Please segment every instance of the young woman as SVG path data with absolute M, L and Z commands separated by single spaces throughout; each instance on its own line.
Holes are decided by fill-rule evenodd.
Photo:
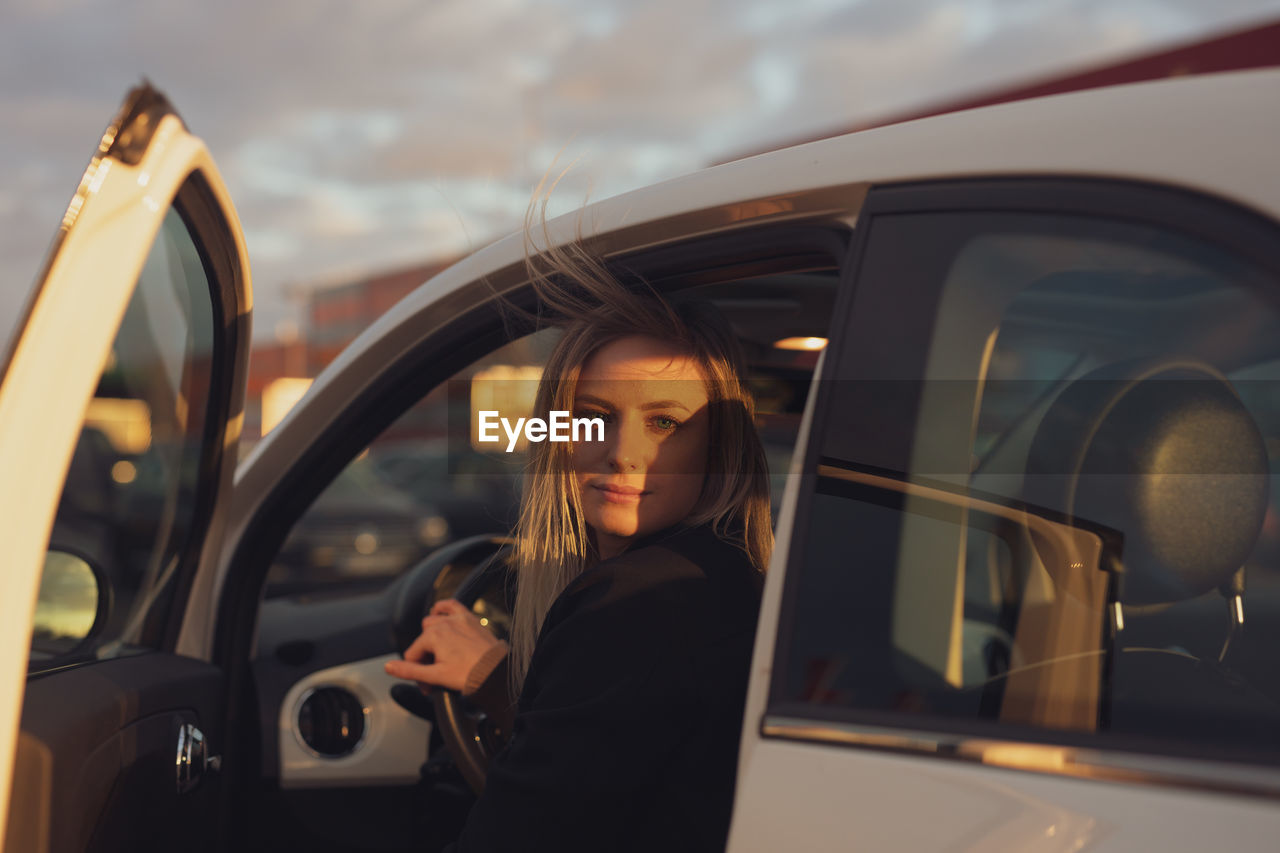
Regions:
M 510 649 L 500 643 L 458 602 L 440 602 L 423 622 L 423 634 L 387 672 L 471 695 L 498 714 L 518 696 L 511 739 L 489 768 L 486 785 L 457 843 L 457 851 L 722 851 L 729 824 L 746 685 L 764 569 L 772 546 L 766 462 L 754 425 L 752 400 L 741 382 L 738 344 L 723 318 L 704 305 L 671 306 L 655 294 L 630 291 L 581 249 L 539 254 L 549 268 L 536 270 L 541 302 L 564 323 L 564 333 L 544 369 L 535 407 L 540 418 L 556 410 L 605 420 L 604 441 L 532 444 L 511 566 L 518 581 Z

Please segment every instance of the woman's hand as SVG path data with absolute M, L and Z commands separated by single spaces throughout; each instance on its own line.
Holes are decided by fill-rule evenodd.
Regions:
M 388 661 L 385 666 L 386 672 L 395 677 L 418 681 L 426 685 L 461 691 L 472 668 L 492 647 L 501 643 L 466 606 L 453 599 L 436 602 L 422 622 L 422 633 L 403 654 L 404 660 Z M 429 655 L 433 657 L 433 662 L 421 662 Z

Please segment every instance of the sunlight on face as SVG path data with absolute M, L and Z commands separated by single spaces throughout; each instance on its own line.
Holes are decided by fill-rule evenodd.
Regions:
M 584 519 L 594 533 L 600 554 L 604 559 L 621 553 L 632 539 L 666 528 L 687 518 L 699 498 L 705 476 L 709 442 L 708 397 L 704 373 L 694 360 L 660 340 L 636 335 L 612 341 L 593 354 L 584 364 L 576 387 L 574 417 L 603 417 L 605 424 L 604 442 L 579 442 L 573 446 L 573 464 L 581 495 Z

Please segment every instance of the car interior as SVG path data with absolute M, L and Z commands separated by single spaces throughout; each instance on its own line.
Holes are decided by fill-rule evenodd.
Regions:
M 1210 754 L 1247 754 L 1275 748 L 1280 699 L 1274 681 L 1276 644 L 1268 642 L 1280 615 L 1280 572 L 1274 560 L 1275 493 L 1269 451 L 1280 428 L 1269 387 L 1276 355 L 1277 308 L 1252 274 L 1208 247 L 1167 242 L 1144 249 L 1093 246 L 1088 269 L 1053 270 L 1028 283 L 1006 308 L 992 361 L 1003 360 L 1010 373 L 999 381 L 1018 395 L 1017 370 L 1032 374 L 1021 393 L 1035 396 L 1022 410 L 988 415 L 989 449 L 971 477 L 974 488 L 1005 488 L 1000 472 L 1024 471 L 1020 497 L 1028 505 L 1060 514 L 1077 526 L 1096 524 L 1121 537 L 1102 557 L 1111 587 L 1100 664 L 1109 668 L 1085 726 L 1136 739 L 1196 741 Z M 1027 368 L 1037 358 L 1056 360 L 1052 367 Z M 994 683 L 1008 690 L 1012 682 L 1007 669 Z
M 901 481 L 830 459 L 821 470 L 806 554 L 823 594 L 807 596 L 791 659 L 788 698 L 832 708 L 858 708 L 871 720 L 907 712 L 943 720 L 942 729 L 990 733 L 993 720 L 1007 736 L 1043 742 L 1046 727 L 1058 742 L 1246 761 L 1272 761 L 1280 746 L 1280 696 L 1273 674 L 1280 669 L 1280 579 L 1276 450 L 1280 427 L 1276 396 L 1280 313 L 1265 275 L 1208 244 L 1119 225 L 1095 238 L 994 232 L 968 242 L 947 272 L 931 346 L 917 421 L 912 473 Z M 835 532 L 856 527 L 878 532 L 861 543 L 859 573 L 842 564 Z

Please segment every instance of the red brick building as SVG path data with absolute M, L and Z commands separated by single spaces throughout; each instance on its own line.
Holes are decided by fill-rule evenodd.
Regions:
M 245 439 L 252 441 L 262 436 L 264 395 L 277 379 L 312 379 L 368 326 L 406 295 L 452 263 L 454 258 L 368 276 L 332 286 L 317 288 L 308 295 L 306 313 L 306 326 L 295 341 L 256 344 L 250 356 L 246 393 Z
M 424 264 L 384 273 L 313 291 L 309 298 L 306 334 L 307 375 L 314 376 L 329 363 L 370 324 L 410 292 L 455 261 L 451 258 L 445 261 Z

